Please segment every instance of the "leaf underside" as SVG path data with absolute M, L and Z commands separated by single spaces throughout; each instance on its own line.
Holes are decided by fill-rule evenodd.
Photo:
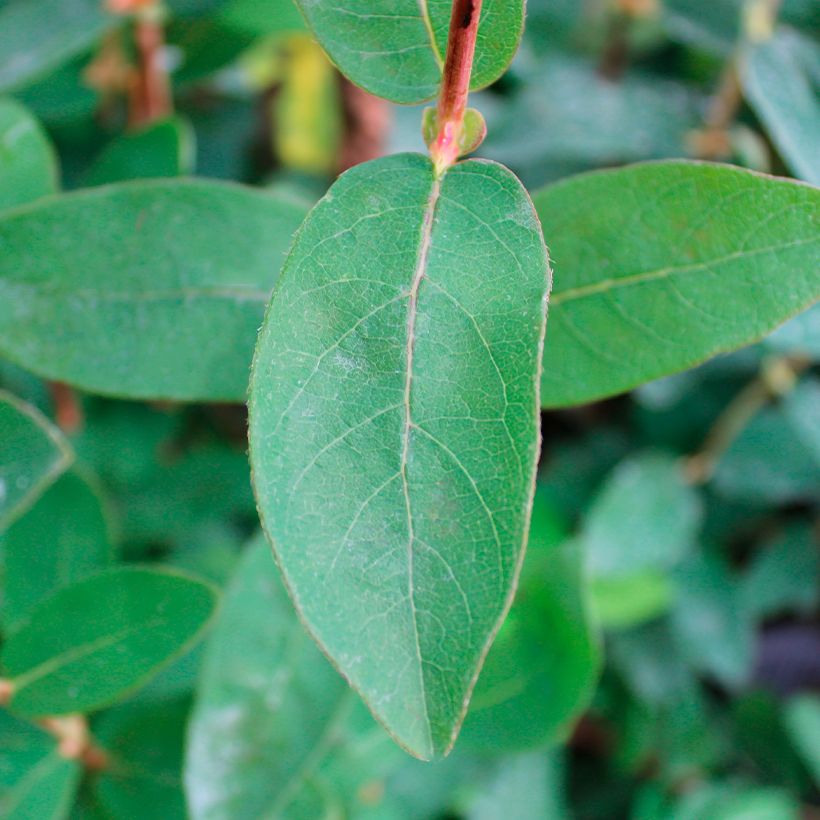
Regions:
M 546 251 L 529 198 L 511 173 L 497 164 L 479 161 L 459 163 L 438 181 L 427 158 L 406 153 L 359 166 L 341 177 L 307 219 L 297 237 L 260 333 L 250 392 L 251 459 L 260 513 L 295 601 L 314 637 L 399 743 L 422 759 L 446 752 L 454 742 L 476 675 L 513 592 L 527 532 L 538 448 L 538 373 L 549 281 Z

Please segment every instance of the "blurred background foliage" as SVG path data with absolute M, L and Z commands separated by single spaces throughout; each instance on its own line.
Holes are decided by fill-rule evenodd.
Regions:
M 128 700 L 92 716 L 92 731 L 115 765 L 84 780 L 61 767 L 47 734 L 0 713 L 0 813 L 13 817 L 177 818 L 189 811 L 196 817 L 508 818 L 771 819 L 820 816 L 820 622 L 818 618 L 820 455 L 820 315 L 816 306 L 753 347 L 604 402 L 543 414 L 544 441 L 531 546 L 517 602 L 495 646 L 455 752 L 443 763 L 417 764 L 391 744 L 308 641 L 293 649 L 292 672 L 303 683 L 277 714 L 270 710 L 280 632 L 295 619 L 263 545 L 249 480 L 241 407 L 130 403 L 71 393 L 0 361 L 0 385 L 60 422 L 77 454 L 76 464 L 0 540 L 45 545 L 41 573 L 64 553 L 82 553 L 87 565 L 71 564 L 76 577 L 112 562 L 158 562 L 191 570 L 227 589 L 221 614 L 208 639 Z M 162 62 L 170 77 L 174 112 L 154 119 L 134 111 L 135 43 L 129 26 L 94 0 L 5 0 L 0 12 L 0 174 L 3 140 L 27 108 L 41 124 L 28 135 L 27 152 L 54 152 L 53 173 L 25 186 L 4 185 L 3 209 L 52 192 L 135 178 L 197 174 L 277 189 L 300 203 L 313 204 L 341 169 L 386 152 L 422 149 L 419 108 L 400 108 L 368 96 L 341 78 L 309 35 L 290 0 L 167 0 Z M 478 153 L 511 166 L 531 189 L 578 172 L 660 157 L 699 157 L 820 183 L 820 5 L 814 0 L 784 0 L 773 25 L 766 0 L 529 0 L 525 40 L 509 74 L 473 99 L 488 121 L 489 137 Z M 18 619 L 27 602 L 25 569 L 8 565 L 1 624 Z M 293 772 L 305 742 L 323 738 L 308 770 Z

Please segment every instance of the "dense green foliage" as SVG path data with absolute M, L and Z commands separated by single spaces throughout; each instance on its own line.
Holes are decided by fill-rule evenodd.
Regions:
M 421 103 L 439 95 L 451 8 L 450 0 L 168 0 L 162 10 L 151 0 L 8 0 L 0 5 L 0 583 L 0 816 L 14 818 L 145 820 L 500 818 L 792 820 L 820 805 L 820 557 L 820 211 L 817 5 L 805 0 L 757 0 L 529 0 L 502 0 L 483 1 L 469 99 L 489 128 L 474 158 L 440 169 L 423 154 L 442 126 L 433 110 L 385 102 Z M 469 144 L 479 143 L 484 121 L 471 112 Z

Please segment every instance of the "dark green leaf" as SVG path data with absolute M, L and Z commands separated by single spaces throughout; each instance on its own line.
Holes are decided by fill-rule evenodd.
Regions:
M 38 500 L 31 509 L 0 537 L 0 549 L 3 553 L 4 570 L 1 614 L 3 627 L 7 629 L 29 613 L 35 605 L 54 591 L 108 566 L 113 556 L 109 527 L 98 492 L 77 472 L 71 471 L 59 478 Z
M 143 704 L 128 703 L 105 713 L 94 726 L 95 738 L 111 757 L 108 766 L 93 779 L 94 795 L 109 817 L 116 818 L 158 818 L 165 820 L 185 820 L 186 814 L 181 773 L 183 748 L 190 701 L 184 698 L 166 702 Z
M 820 152 L 817 145 L 820 140 L 820 78 L 813 78 L 808 63 L 820 61 L 820 46 L 794 31 L 784 28 L 779 30 L 769 39 L 749 47 L 745 55 L 742 74 L 745 95 L 788 165 L 795 175 L 815 185 L 820 185 Z
M 405 153 L 356 167 L 340 178 L 307 219 L 288 258 L 259 338 L 250 394 L 251 461 L 261 515 L 294 598 L 313 635 L 402 745 L 424 759 L 447 751 L 453 743 L 482 660 L 510 603 L 527 534 L 538 443 L 537 374 L 549 281 L 547 259 L 535 214 L 519 182 L 504 167 L 478 160 L 457 164 L 438 181 L 427 158 Z
M 324 0 L 296 0 L 310 27 L 335 64 L 354 82 L 374 94 L 401 103 L 415 103 L 430 99 L 436 95 L 440 81 L 446 48 L 451 8 L 451 0 L 391 0 L 376 7 L 365 0 L 346 0 L 342 4 Z M 470 87 L 477 89 L 488 85 L 503 74 L 516 52 L 523 28 L 524 4 L 521 0 L 483 0 Z
M 121 136 L 110 143 L 92 166 L 86 180 L 86 185 L 93 186 L 135 179 L 173 177 L 184 175 L 192 171 L 195 151 L 194 132 L 186 121 L 178 117 L 171 117 L 140 130 Z
M 48 421 L 39 411 L 4 390 L 0 390 L 0 491 L 0 533 L 27 509 L 68 467 L 74 459 L 74 454 L 61 432 Z
M 100 0 L 61 0 L 57 4 L 50 0 L 7 0 L 0 8 L 0 90 L 18 87 L 59 65 L 94 42 L 106 28 L 112 24 L 113 18 L 105 14 Z
M 784 719 L 786 729 L 790 736 L 793 743 L 813 777 L 816 786 L 820 788 L 820 699 L 816 695 L 804 694 L 791 699 L 786 705 Z
M 57 191 L 59 174 L 55 151 L 43 128 L 22 106 L 12 100 L 0 98 L 0 210 L 27 203 Z
M 543 406 L 574 405 L 620 392 L 659 377 L 683 370 L 719 353 L 753 342 L 820 298 L 820 269 L 816 263 L 820 239 L 820 189 L 725 166 L 685 162 L 663 162 L 587 174 L 544 189 L 534 198 L 553 257 L 557 260 L 542 384 Z
M 0 269 L 0 353 L 45 377 L 62 380 L 91 391 L 133 397 L 161 397 L 185 400 L 242 400 L 246 394 L 248 371 L 256 330 L 291 237 L 304 213 L 297 207 L 257 191 L 230 185 L 199 181 L 158 181 L 120 184 L 61 197 L 16 211 L 0 220 L 0 244 L 4 249 Z
M 75 761 L 63 758 L 55 751 L 39 761 L 10 791 L 6 792 L 0 800 L 0 815 L 6 820 L 65 820 L 69 815 L 82 772 L 79 764 Z
M 471 706 L 462 731 L 462 742 L 470 747 L 492 753 L 533 747 L 557 740 L 564 734 L 591 697 L 600 664 L 600 650 L 597 636 L 589 621 L 581 569 L 581 557 L 577 543 L 566 541 L 566 533 L 540 495 L 536 495 L 528 548 L 515 602 L 490 651 L 476 686 Z
M 123 568 L 100 573 L 59 590 L 39 604 L 3 643 L 0 664 L 13 687 L 10 709 L 23 716 L 56 715 L 93 710 L 112 702 L 147 682 L 156 672 L 195 643 L 214 610 L 216 596 L 212 587 L 187 576 L 166 570 Z

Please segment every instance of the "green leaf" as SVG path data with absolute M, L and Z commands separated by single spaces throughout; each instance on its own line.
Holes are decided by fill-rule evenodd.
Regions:
M 536 494 L 528 547 L 515 602 L 490 651 L 478 681 L 462 732 L 462 742 L 468 747 L 492 753 L 536 747 L 560 739 L 591 698 L 601 662 L 598 638 L 588 615 L 581 569 L 581 556 L 576 542 L 566 540 L 564 530 L 541 495 Z
M 789 734 L 794 745 L 811 773 L 816 786 L 820 788 L 820 699 L 815 695 L 804 694 L 791 699 L 785 706 L 784 721 L 786 730 Z
M 718 554 L 695 555 L 676 570 L 679 592 L 672 613 L 672 625 L 680 656 L 698 670 L 715 678 L 729 688 L 736 688 L 745 683 L 751 673 L 755 650 L 753 626 L 749 613 L 742 606 L 736 581 Z
M 190 703 L 188 697 L 157 703 L 127 703 L 104 713 L 94 725 L 94 736 L 110 757 L 109 765 L 92 779 L 93 791 L 101 806 L 111 818 L 161 818 L 165 820 L 183 820 L 187 817 L 181 780 L 182 752 Z
M 0 610 L 2 625 L 6 630 L 29 613 L 37 603 L 55 590 L 68 585 L 110 565 L 113 556 L 109 527 L 98 492 L 77 472 L 71 471 L 59 478 L 22 518 L 18 519 L 0 538 L 4 567 L 2 603 Z
M 816 262 L 820 240 L 820 189 L 726 166 L 687 162 L 662 162 L 586 174 L 543 189 L 534 199 L 556 267 L 542 382 L 542 402 L 545 408 L 577 404 L 622 392 L 650 380 L 684 370 L 717 354 L 752 343 L 820 297 L 820 270 Z
M 581 531 L 580 538 L 587 557 L 588 568 L 593 577 L 626 578 L 646 569 L 665 569 L 677 563 L 692 545 L 701 519 L 701 504 L 695 491 L 685 482 L 680 465 L 675 458 L 661 453 L 643 452 L 621 462 L 609 476 L 588 509 Z
M 103 151 L 91 168 L 85 181 L 89 187 L 134 179 L 174 177 L 192 172 L 195 152 L 194 133 L 187 121 L 179 117 L 171 117 L 140 130 L 120 136 L 111 142 Z
M 795 175 L 815 185 L 820 185 L 820 153 L 817 148 L 820 137 L 820 78 L 812 78 L 811 64 L 820 61 L 820 46 L 790 29 L 781 28 L 769 39 L 749 47 L 746 52 L 741 75 L 745 95 L 788 165 Z
M 400 744 L 422 759 L 448 751 L 454 741 L 478 670 L 511 601 L 527 535 L 538 445 L 537 378 L 549 280 L 547 259 L 536 218 L 522 186 L 503 166 L 475 160 L 458 164 L 437 181 L 428 158 L 405 153 L 355 167 L 338 180 L 301 228 L 271 303 L 258 343 L 250 394 L 251 462 L 261 516 L 294 599 L 312 634 Z
M 758 620 L 790 612 L 810 613 L 820 601 L 820 561 L 813 531 L 808 524 L 797 524 L 789 527 L 778 539 L 764 544 L 747 569 L 741 582 L 740 593 L 743 607 L 754 619 Z
M 599 624 L 606 629 L 622 629 L 632 627 L 653 619 L 668 611 L 675 597 L 675 588 L 665 573 L 652 569 L 646 569 L 625 576 L 612 578 L 604 577 L 594 579 L 590 586 L 592 606 Z
M 82 772 L 78 762 L 62 758 L 56 751 L 41 760 L 9 791 L 5 793 L 0 801 L 0 813 L 5 820 L 63 820 L 68 817 L 78 788 Z
M 13 100 L 0 98 L 0 210 L 24 204 L 57 191 L 59 174 L 56 153 L 42 126 L 23 107 Z
M 501 816 L 507 820 L 560 820 L 569 816 L 563 786 L 563 767 L 561 758 L 554 753 L 531 752 L 503 758 L 486 780 L 478 786 L 479 792 L 467 814 L 468 820 L 498 820 Z
M 74 454 L 61 432 L 48 421 L 36 408 L 23 402 L 4 390 L 0 390 L 0 484 L 0 533 L 28 509 L 34 502 L 68 467 L 74 459 Z
M 103 4 L 97 0 L 62 0 L 58 3 L 48 0 L 7 0 L 0 8 L 0 91 L 18 87 L 58 66 L 93 43 L 115 20 L 103 12 Z
M 391 0 L 376 7 L 366 0 L 347 0 L 340 2 L 325 0 L 296 0 L 315 36 L 337 66 L 350 80 L 373 94 L 400 103 L 416 103 L 431 99 L 437 94 L 446 50 L 451 8 L 451 0 Z M 489 85 L 503 74 L 517 50 L 523 28 L 525 4 L 520 0 L 483 0 L 470 87 L 475 90 Z
M 186 791 L 191 814 L 197 820 L 238 820 L 269 816 L 290 816 L 286 811 L 300 796 L 351 707 L 348 688 L 307 635 L 294 613 L 265 540 L 259 537 L 249 547 L 226 594 L 221 613 L 207 647 L 207 655 L 190 729 L 185 772 Z
M 91 711 L 109 704 L 148 681 L 158 671 L 193 645 L 202 633 L 214 609 L 216 598 L 213 587 L 180 573 L 156 569 L 122 568 L 97 574 L 59 590 L 39 604 L 3 643 L 0 664 L 14 688 L 9 708 L 18 715 L 29 717 Z
M 157 181 L 119 184 L 61 197 L 11 212 L 0 220 L 0 354 L 39 374 L 95 392 L 135 398 L 169 398 L 183 400 L 243 400 L 256 330 L 290 239 L 304 214 L 300 208 L 253 189 L 205 181 Z

